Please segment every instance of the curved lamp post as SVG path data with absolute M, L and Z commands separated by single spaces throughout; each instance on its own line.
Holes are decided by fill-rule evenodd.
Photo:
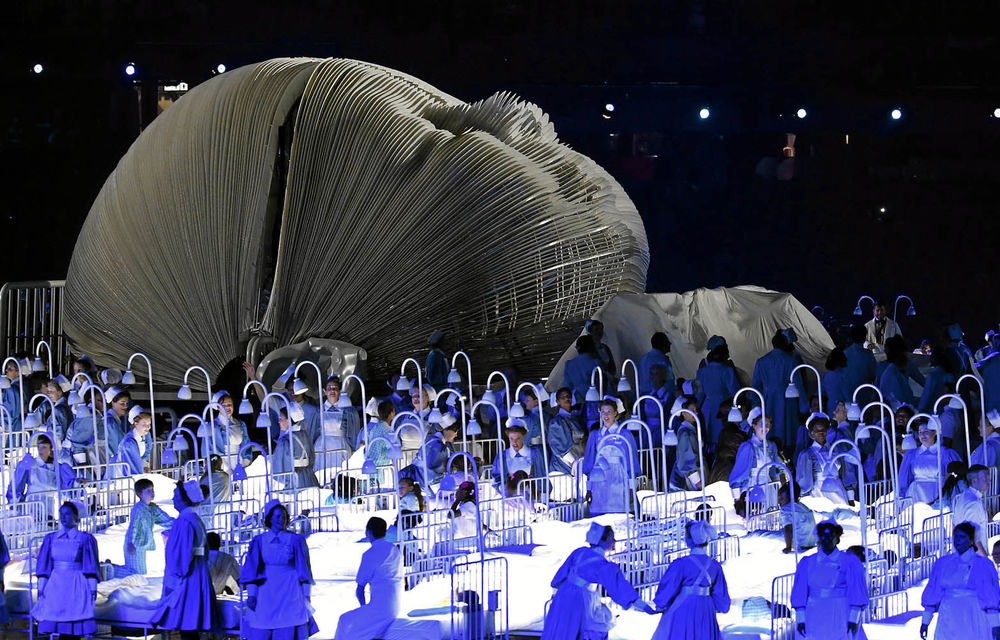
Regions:
M 904 300 L 908 302 L 908 306 L 906 312 L 906 316 L 911 317 L 915 316 L 916 314 L 912 299 L 906 295 L 899 295 L 895 300 L 894 305 L 893 320 L 896 321 L 898 307 L 901 300 Z
M 870 296 L 866 295 L 862 295 L 858 300 L 855 308 L 852 315 L 858 316 L 862 316 L 863 314 L 861 305 L 862 301 L 866 300 L 870 301 L 873 307 L 876 303 L 874 299 Z
M 153 383 L 153 374 L 150 359 L 144 353 L 138 352 L 134 352 L 129 358 L 126 365 L 126 370 L 122 376 L 122 384 L 127 385 L 132 385 L 136 384 L 135 376 L 131 368 L 133 360 L 138 357 L 144 361 L 147 367 L 148 390 L 149 394 L 150 412 L 152 420 L 151 426 L 152 440 L 156 441 L 157 432 L 156 429 L 156 416 Z

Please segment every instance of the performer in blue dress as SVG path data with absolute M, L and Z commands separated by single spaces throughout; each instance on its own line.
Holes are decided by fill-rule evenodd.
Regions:
M 60 530 L 46 535 L 39 550 L 36 570 L 39 599 L 32 611 L 32 615 L 38 622 L 38 631 L 43 634 L 58 634 L 62 637 L 76 637 L 93 634 L 96 630 L 94 606 L 99 575 L 97 541 L 91 534 L 81 531 L 77 528 L 80 507 L 72 502 L 65 502 L 59 509 Z
M 955 551 L 936 560 L 931 570 L 931 574 L 921 597 L 924 612 L 920 629 L 920 637 L 926 640 L 929 626 L 935 613 L 939 615 L 934 636 L 935 640 L 989 639 L 1000 640 L 1000 586 L 997 569 L 989 558 L 977 554 L 974 546 L 976 527 L 967 521 L 955 526 L 952 539 Z
M 652 607 L 640 599 L 638 592 L 626 579 L 617 565 L 605 558 L 616 542 L 612 528 L 592 522 L 586 537 L 588 545 L 574 550 L 560 567 L 551 581 L 551 585 L 556 591 L 545 619 L 541 640 L 605 640 L 614 625 L 613 613 L 602 602 L 599 587 L 620 606 L 653 613 Z
M 199 638 L 200 632 L 208 632 L 214 628 L 214 622 L 218 620 L 216 596 L 209 572 L 207 558 L 207 532 L 195 506 L 203 501 L 201 485 L 195 480 L 177 483 L 173 496 L 173 504 L 178 513 L 165 548 L 165 566 L 160 604 L 150 620 L 158 629 L 179 630 L 183 639 Z
M 248 593 L 246 619 L 248 627 L 247 636 L 248 640 L 304 640 L 319 630 L 312 616 L 311 588 L 314 583 L 312 574 L 308 547 L 303 536 L 286 530 L 289 520 L 287 509 L 276 500 L 270 500 L 264 508 L 263 523 L 267 530 L 253 538 L 240 572 L 240 584 L 245 585 Z
M 654 609 L 664 612 L 651 640 L 721 640 L 722 636 L 716 616 L 729 611 L 731 602 L 725 577 L 721 564 L 707 554 L 707 545 L 715 536 L 707 522 L 697 520 L 686 523 L 686 542 L 690 549 L 690 555 L 679 558 L 671 562 L 659 583 L 653 602 Z
M 917 502 L 932 504 L 939 499 L 949 463 L 960 461 L 959 455 L 954 451 L 944 446 L 937 437 L 937 422 L 920 418 L 913 421 L 913 425 L 917 430 L 920 446 L 906 452 L 900 465 L 898 479 L 901 493 Z M 938 466 L 940 455 L 940 469 Z

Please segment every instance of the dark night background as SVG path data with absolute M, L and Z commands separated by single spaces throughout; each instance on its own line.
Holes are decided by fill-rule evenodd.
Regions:
M 446 0 L 410 4 L 295 1 L 265 3 L 45 0 L 5 4 L 1 29 L 0 173 L 3 183 L 4 281 L 64 278 L 78 230 L 105 178 L 141 127 L 135 87 L 121 72 L 128 61 L 138 64 L 144 124 L 155 115 L 156 81 L 203 82 L 220 61 L 230 68 L 279 56 L 353 57 L 403 70 L 469 102 L 502 90 L 512 90 L 549 113 L 562 139 L 608 169 L 624 186 L 644 218 L 652 256 L 647 291 L 682 291 L 701 286 L 756 284 L 794 293 L 808 308 L 818 304 L 847 320 L 860 293 L 890 299 L 903 292 L 914 298 L 919 316 L 901 320 L 910 340 L 930 337 L 945 321 L 960 320 L 974 349 L 997 320 L 996 189 L 1000 173 L 995 150 L 1000 134 L 996 25 L 1000 12 L 995 3 L 838 3 L 816 0 L 627 0 L 615 2 L 477 2 Z M 774 178 L 788 132 L 797 134 L 794 174 L 788 181 Z M 888 117 L 895 106 L 905 114 L 897 123 Z M 702 122 L 696 114 L 705 105 L 712 117 Z M 40 76 L 30 72 L 36 62 L 46 67 Z M 793 115 L 800 106 L 809 112 L 804 120 Z

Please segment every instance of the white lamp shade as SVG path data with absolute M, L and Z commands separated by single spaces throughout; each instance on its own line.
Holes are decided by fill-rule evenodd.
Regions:
M 525 415 L 525 410 L 523 406 L 520 402 L 515 402 L 511 407 L 509 413 L 509 417 L 516 418 L 523 418 Z
M 588 390 L 586 394 L 585 401 L 588 402 L 597 402 L 601 400 L 600 394 L 597 389 L 592 385 Z
M 482 399 L 483 402 L 487 402 L 491 403 L 496 404 L 496 396 L 492 390 L 487 389 L 483 394 Z
M 742 414 L 738 407 L 734 405 L 730 410 L 727 417 L 728 422 L 738 423 L 742 422 L 743 418 Z
M 197 432 L 197 437 L 202 438 L 211 439 L 211 431 L 208 423 L 202 421 L 199 426 Z
M 911 317 L 916 315 L 915 308 L 911 305 L 907 310 L 906 315 Z
M 24 430 L 30 430 L 35 429 L 41 426 L 40 420 L 37 414 L 33 413 L 29 413 L 25 418 L 23 426 Z
M 33 359 L 31 366 L 31 372 L 41 372 L 46 370 L 45 365 L 40 358 L 37 357 Z
M 857 316 L 861 316 L 862 314 L 862 310 L 860 306 L 860 305 L 854 309 L 853 314 L 853 315 Z
M 917 443 L 915 439 L 912 434 L 907 434 L 903 439 L 901 447 L 903 451 L 908 451 L 917 448 Z
M 404 376 L 400 375 L 396 385 L 395 390 L 399 392 L 408 392 L 410 388 L 410 383 L 408 379 Z
M 350 398 L 347 394 L 342 392 L 338 398 L 337 407 L 341 409 L 348 409 L 353 406 Z
M 790 399 L 799 397 L 799 393 L 798 389 L 795 384 L 790 382 L 786 388 L 784 393 L 785 397 Z
M 963 409 L 964 405 L 959 399 L 955 397 L 951 397 L 949 400 L 948 407 L 952 409 L 960 410 Z
M 171 450 L 175 452 L 186 451 L 188 450 L 188 445 L 186 439 L 183 437 L 174 437 L 171 446 Z
M 857 421 L 861 419 L 861 409 L 856 402 L 852 402 L 848 404 L 847 411 L 847 419 L 851 421 Z
M 428 413 L 427 421 L 433 424 L 441 424 L 443 416 L 440 410 L 436 406 Z
M 388 448 L 388 455 L 391 461 L 397 461 L 401 460 L 403 456 L 401 448 L 398 445 L 394 444 Z
M 446 474 L 442 479 L 439 488 L 439 492 L 454 492 L 457 488 L 455 479 L 452 474 Z
M 171 467 L 177 464 L 177 457 L 173 450 L 169 448 L 167 448 L 162 451 L 160 461 L 161 459 L 161 467 Z
M 666 446 L 676 446 L 678 442 L 677 435 L 673 428 L 667 430 L 664 434 L 664 439 L 663 444 Z
M 871 429 L 867 426 L 860 426 L 856 432 L 856 439 L 861 440 L 865 440 L 869 439 L 871 433 Z
M 477 420 L 473 419 L 466 425 L 466 435 L 470 436 L 482 435 L 482 430 Z
M 271 424 L 270 418 L 267 411 L 263 411 L 258 414 L 256 425 L 259 428 L 270 428 Z
M 254 410 L 252 405 L 248 398 L 244 398 L 240 403 L 238 410 L 238 414 L 243 415 L 247 415 L 252 414 Z
M 0 378 L 0 389 L 5 390 L 11 388 L 11 383 L 10 379 L 5 376 L 7 375 L 2 375 Z
M 620 393 L 624 393 L 631 392 L 632 389 L 630 384 L 627 379 L 623 377 L 618 381 L 617 390 Z
M 136 379 L 134 373 L 129 369 L 125 369 L 127 370 L 123 373 L 121 382 L 125 385 L 132 385 L 136 384 Z
M 376 474 L 377 470 L 375 463 L 370 459 L 366 459 L 363 464 L 361 470 L 363 474 L 367 475 L 372 476 Z
M 186 383 L 179 388 L 177 395 L 178 399 L 185 400 L 192 400 L 192 392 L 190 388 Z
M 447 377 L 447 384 L 460 384 L 462 381 L 461 376 L 458 371 L 454 368 L 452 368 L 449 373 Z
M 297 395 L 306 393 L 308 390 L 308 385 L 304 381 L 297 377 L 293 384 L 293 394 Z

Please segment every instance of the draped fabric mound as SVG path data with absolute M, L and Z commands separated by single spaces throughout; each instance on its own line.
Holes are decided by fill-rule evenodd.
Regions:
M 835 345 L 826 330 L 813 314 L 792 295 L 750 285 L 735 287 L 701 288 L 683 293 L 671 293 L 616 296 L 593 315 L 605 325 L 604 342 L 611 348 L 620 367 L 626 357 L 636 362 L 651 349 L 650 339 L 656 331 L 666 332 L 671 341 L 670 359 L 676 376 L 691 380 L 695 378 L 699 364 L 707 353 L 705 346 L 712 335 L 723 336 L 728 343 L 731 357 L 741 380 L 750 383 L 757 359 L 773 349 L 771 341 L 776 331 L 788 328 L 794 329 L 798 339 L 794 346 L 804 361 L 824 373 L 826 358 Z M 565 362 L 577 355 L 576 348 L 570 345 L 550 373 L 547 387 L 555 389 L 562 385 Z M 630 366 L 626 372 L 631 381 L 633 374 Z M 810 384 L 815 380 L 807 375 L 805 379 Z
M 366 349 L 373 373 L 395 370 L 403 358 L 424 350 L 431 331 L 444 330 L 450 348 L 466 348 L 478 373 L 510 363 L 526 376 L 546 373 L 587 318 L 615 294 L 644 291 L 649 249 L 641 219 L 620 185 L 594 162 L 560 143 L 546 115 L 536 106 L 504 92 L 469 105 L 403 73 L 350 59 L 277 59 L 227 72 L 195 88 L 155 120 L 126 153 L 97 197 L 75 247 L 66 285 L 65 331 L 76 347 L 102 364 L 120 366 L 137 349 L 153 358 L 157 380 L 176 382 L 192 362 L 214 371 L 245 351 L 248 339 L 261 335 L 278 347 L 314 338 L 341 340 Z

